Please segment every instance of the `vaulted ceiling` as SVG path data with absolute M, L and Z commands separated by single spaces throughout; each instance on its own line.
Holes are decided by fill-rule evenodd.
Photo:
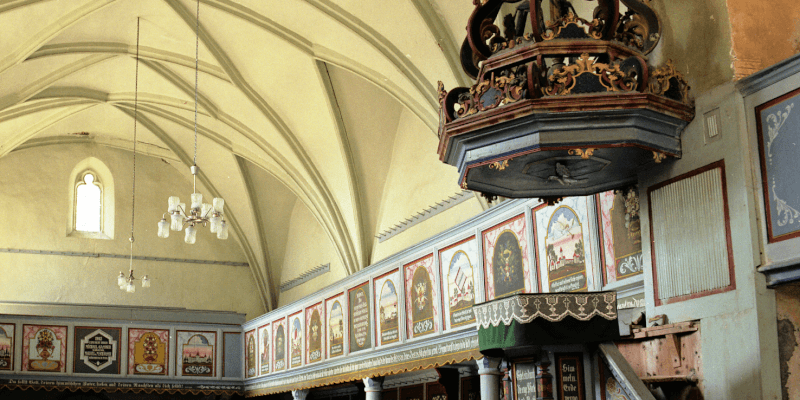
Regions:
M 234 235 L 252 269 L 267 308 L 276 307 L 277 267 L 285 250 L 289 216 L 298 202 L 306 207 L 325 233 L 346 273 L 352 273 L 372 263 L 377 234 L 389 227 L 381 224 L 381 215 L 389 204 L 385 188 L 393 163 L 399 126 L 412 130 L 418 142 L 435 144 L 438 123 L 436 81 L 443 80 L 447 88 L 470 85 L 458 63 L 458 52 L 472 4 L 471 0 L 412 0 L 390 1 L 334 0 L 200 0 L 198 155 L 199 182 L 206 195 L 224 196 Z M 137 152 L 161 158 L 187 175 L 194 155 L 193 124 L 194 115 L 196 2 L 181 0 L 0 0 L 0 158 L 21 147 L 47 146 L 87 140 L 117 148 L 131 150 L 134 113 L 138 126 Z M 456 171 L 438 163 L 433 145 L 418 155 L 420 162 L 448 175 L 426 201 L 430 204 L 457 192 Z M 137 17 L 140 25 L 138 108 L 134 111 Z M 406 181 L 409 188 L 430 186 L 431 177 L 419 176 Z

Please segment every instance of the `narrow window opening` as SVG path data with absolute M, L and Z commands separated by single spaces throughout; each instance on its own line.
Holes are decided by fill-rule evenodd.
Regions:
M 82 182 L 77 185 L 76 192 L 76 214 L 75 219 L 76 223 L 75 228 L 77 231 L 88 232 L 100 232 L 102 227 L 101 223 L 102 211 L 102 191 L 98 182 L 95 182 L 95 176 L 91 173 L 86 173 L 83 178 Z

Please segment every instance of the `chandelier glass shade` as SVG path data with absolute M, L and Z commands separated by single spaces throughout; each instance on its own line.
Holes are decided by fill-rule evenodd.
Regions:
M 193 192 L 190 197 L 190 207 L 186 208 L 186 203 L 182 203 L 177 195 L 168 198 L 168 209 L 158 224 L 158 237 L 167 238 L 170 230 L 179 231 L 185 228 L 184 241 L 189 244 L 195 244 L 198 226 L 210 226 L 210 233 L 216 233 L 218 239 L 224 240 L 228 238 L 228 225 L 223 215 L 224 202 L 223 198 L 214 198 L 211 204 L 203 202 L 203 195 L 197 192 L 196 188 L 197 174 L 199 170 L 197 163 L 197 126 L 198 104 L 199 22 L 199 0 L 197 4 L 195 76 L 194 131 L 194 163 L 190 168 L 193 179 Z M 166 221 L 169 214 L 170 222 Z

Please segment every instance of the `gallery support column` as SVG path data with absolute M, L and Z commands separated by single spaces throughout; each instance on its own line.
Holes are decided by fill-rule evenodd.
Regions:
M 382 396 L 382 385 L 384 378 L 382 377 L 376 377 L 372 378 L 365 378 L 363 379 L 365 395 L 365 400 L 381 400 Z
M 292 393 L 293 400 L 305 400 L 310 390 L 306 389 L 304 390 L 293 390 Z
M 478 367 L 478 372 L 480 376 L 480 386 L 481 400 L 500 400 L 500 379 L 503 374 L 498 369 L 501 359 L 497 358 L 485 357 L 480 359 L 476 360 Z

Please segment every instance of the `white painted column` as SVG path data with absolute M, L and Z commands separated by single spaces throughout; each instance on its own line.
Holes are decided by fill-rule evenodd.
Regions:
M 293 390 L 292 392 L 293 400 L 305 400 L 310 390 L 306 389 L 304 390 Z
M 365 400 L 381 400 L 382 396 L 382 385 L 384 378 L 382 377 L 376 377 L 372 378 L 363 378 L 365 395 Z
M 500 381 L 502 374 L 498 369 L 501 359 L 488 357 L 485 357 L 480 359 L 476 360 L 478 367 L 478 372 L 480 376 L 480 386 L 481 400 L 500 400 Z

